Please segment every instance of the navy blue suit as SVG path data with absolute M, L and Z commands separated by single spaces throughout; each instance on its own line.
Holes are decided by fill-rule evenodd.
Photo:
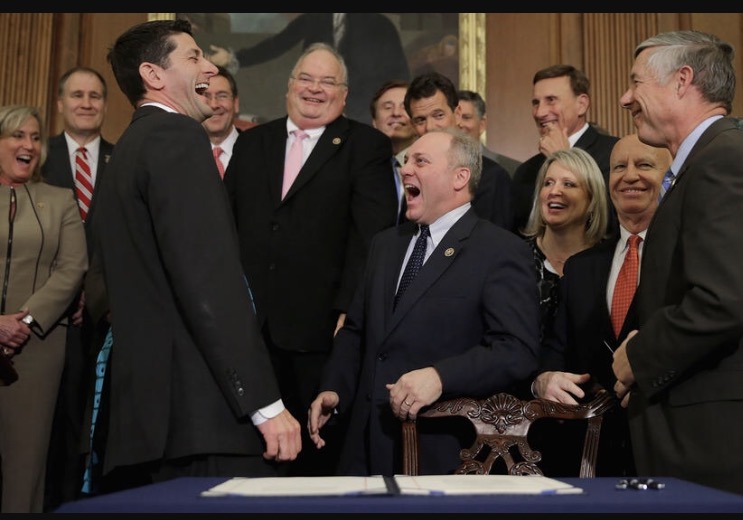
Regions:
M 436 369 L 443 383 L 442 400 L 460 396 L 485 397 L 507 389 L 536 370 L 539 326 L 539 302 L 531 252 L 525 242 L 514 234 L 480 218 L 471 209 L 454 224 L 434 250 L 393 311 L 393 299 L 406 251 L 416 227 L 411 221 L 378 234 L 372 243 L 366 274 L 347 316 L 346 324 L 336 337 L 334 348 L 323 375 L 320 391 L 331 390 L 340 394 L 339 413 L 349 418 L 349 427 L 339 469 L 340 474 L 392 474 L 401 472 L 400 420 L 392 414 L 386 383 L 395 383 L 401 375 L 412 370 L 432 366 Z M 458 451 L 462 446 L 461 431 L 446 421 L 428 421 L 420 432 L 421 472 L 426 474 L 451 473 L 459 462 Z

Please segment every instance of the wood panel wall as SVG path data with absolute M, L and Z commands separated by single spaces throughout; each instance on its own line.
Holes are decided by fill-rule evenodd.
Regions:
M 646 38 L 659 32 L 683 29 L 693 29 L 714 33 L 736 47 L 737 93 L 733 108 L 733 115 L 743 116 L 743 14 L 739 13 L 489 13 L 487 17 L 487 87 L 488 119 L 487 144 L 495 151 L 523 160 L 537 152 L 538 133 L 531 115 L 532 77 L 537 70 L 558 63 L 569 63 L 583 69 L 591 81 L 591 107 L 588 114 L 590 119 L 618 137 L 633 132 L 634 128 L 626 111 L 619 106 L 619 99 L 629 85 L 629 77 L 635 46 Z
M 538 69 L 557 63 L 570 63 L 584 70 L 592 82 L 589 118 L 617 136 L 634 131 L 627 115 L 617 101 L 628 85 L 634 47 L 643 39 L 657 32 L 680 29 L 695 29 L 712 32 L 733 44 L 737 50 L 736 67 L 738 74 L 737 96 L 734 103 L 734 115 L 743 115 L 743 13 L 487 13 L 484 18 L 485 43 L 481 58 L 485 61 L 485 96 L 488 106 L 487 143 L 492 149 L 523 161 L 536 152 L 537 131 L 531 115 L 532 76 Z M 43 108 L 51 134 L 62 130 L 56 107 L 56 82 L 62 72 L 75 64 L 96 67 L 106 78 L 109 88 L 109 108 L 103 131 L 107 139 L 116 141 L 128 124 L 133 109 L 119 90 L 106 59 L 106 53 L 119 34 L 132 25 L 147 20 L 149 13 L 0 13 L 0 68 L 3 72 L 3 80 L 0 84 L 0 104 L 29 103 Z M 470 59 L 478 59 L 478 49 Z

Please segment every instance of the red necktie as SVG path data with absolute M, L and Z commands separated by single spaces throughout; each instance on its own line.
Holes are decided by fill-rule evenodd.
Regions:
M 618 338 L 627 313 L 633 298 L 637 285 L 639 265 L 639 255 L 638 250 L 641 237 L 637 235 L 631 235 L 628 239 L 628 248 L 615 285 L 612 302 L 611 313 L 611 321 L 617 338 Z
M 298 175 L 303 163 L 303 140 L 308 137 L 308 134 L 301 130 L 292 131 L 294 138 L 286 158 L 284 171 L 284 175 L 282 187 L 282 199 L 284 198 Z
M 225 168 L 220 158 L 221 154 L 223 153 L 223 149 L 219 146 L 213 147 L 213 155 L 221 177 L 223 178 L 225 173 Z
M 87 151 L 85 147 L 81 147 L 76 151 L 75 164 L 75 188 L 81 217 L 84 223 L 86 220 L 92 198 L 93 188 L 93 184 L 90 166 L 88 160 Z

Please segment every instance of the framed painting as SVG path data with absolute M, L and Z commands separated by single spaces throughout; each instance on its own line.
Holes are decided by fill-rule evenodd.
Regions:
M 346 108 L 346 116 L 369 123 L 371 119 L 369 107 L 372 95 L 386 80 L 397 79 L 409 80 L 423 72 L 435 70 L 449 76 L 458 87 L 485 92 L 485 46 L 484 13 L 346 13 L 344 33 L 336 43 L 349 71 L 349 91 Z M 187 18 L 192 22 L 195 39 L 205 53 L 215 56 L 230 56 L 226 67 L 236 78 L 240 98 L 241 118 L 258 123 L 285 115 L 285 95 L 291 70 L 304 48 L 316 40 L 335 44 L 333 13 L 151 13 L 149 19 Z

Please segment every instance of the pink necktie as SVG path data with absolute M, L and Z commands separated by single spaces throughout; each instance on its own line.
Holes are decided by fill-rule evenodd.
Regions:
M 639 244 L 642 239 L 639 235 L 631 235 L 628 239 L 628 248 L 615 285 L 612 301 L 611 318 L 616 337 L 618 338 L 634 295 L 637 285 L 639 266 Z
M 90 206 L 93 190 L 93 184 L 90 166 L 88 160 L 87 151 L 85 147 L 80 147 L 76 152 L 75 165 L 76 163 L 75 174 L 75 187 L 81 218 L 85 223 Z
M 214 159 L 219 171 L 221 177 L 223 178 L 225 173 L 225 169 L 220 157 L 223 152 L 223 148 L 217 146 L 213 148 L 213 153 Z
M 286 194 L 295 180 L 302 166 L 303 160 L 303 140 L 308 137 L 307 133 L 301 130 L 292 131 L 294 138 L 286 158 L 282 188 L 282 199 L 285 198 Z

